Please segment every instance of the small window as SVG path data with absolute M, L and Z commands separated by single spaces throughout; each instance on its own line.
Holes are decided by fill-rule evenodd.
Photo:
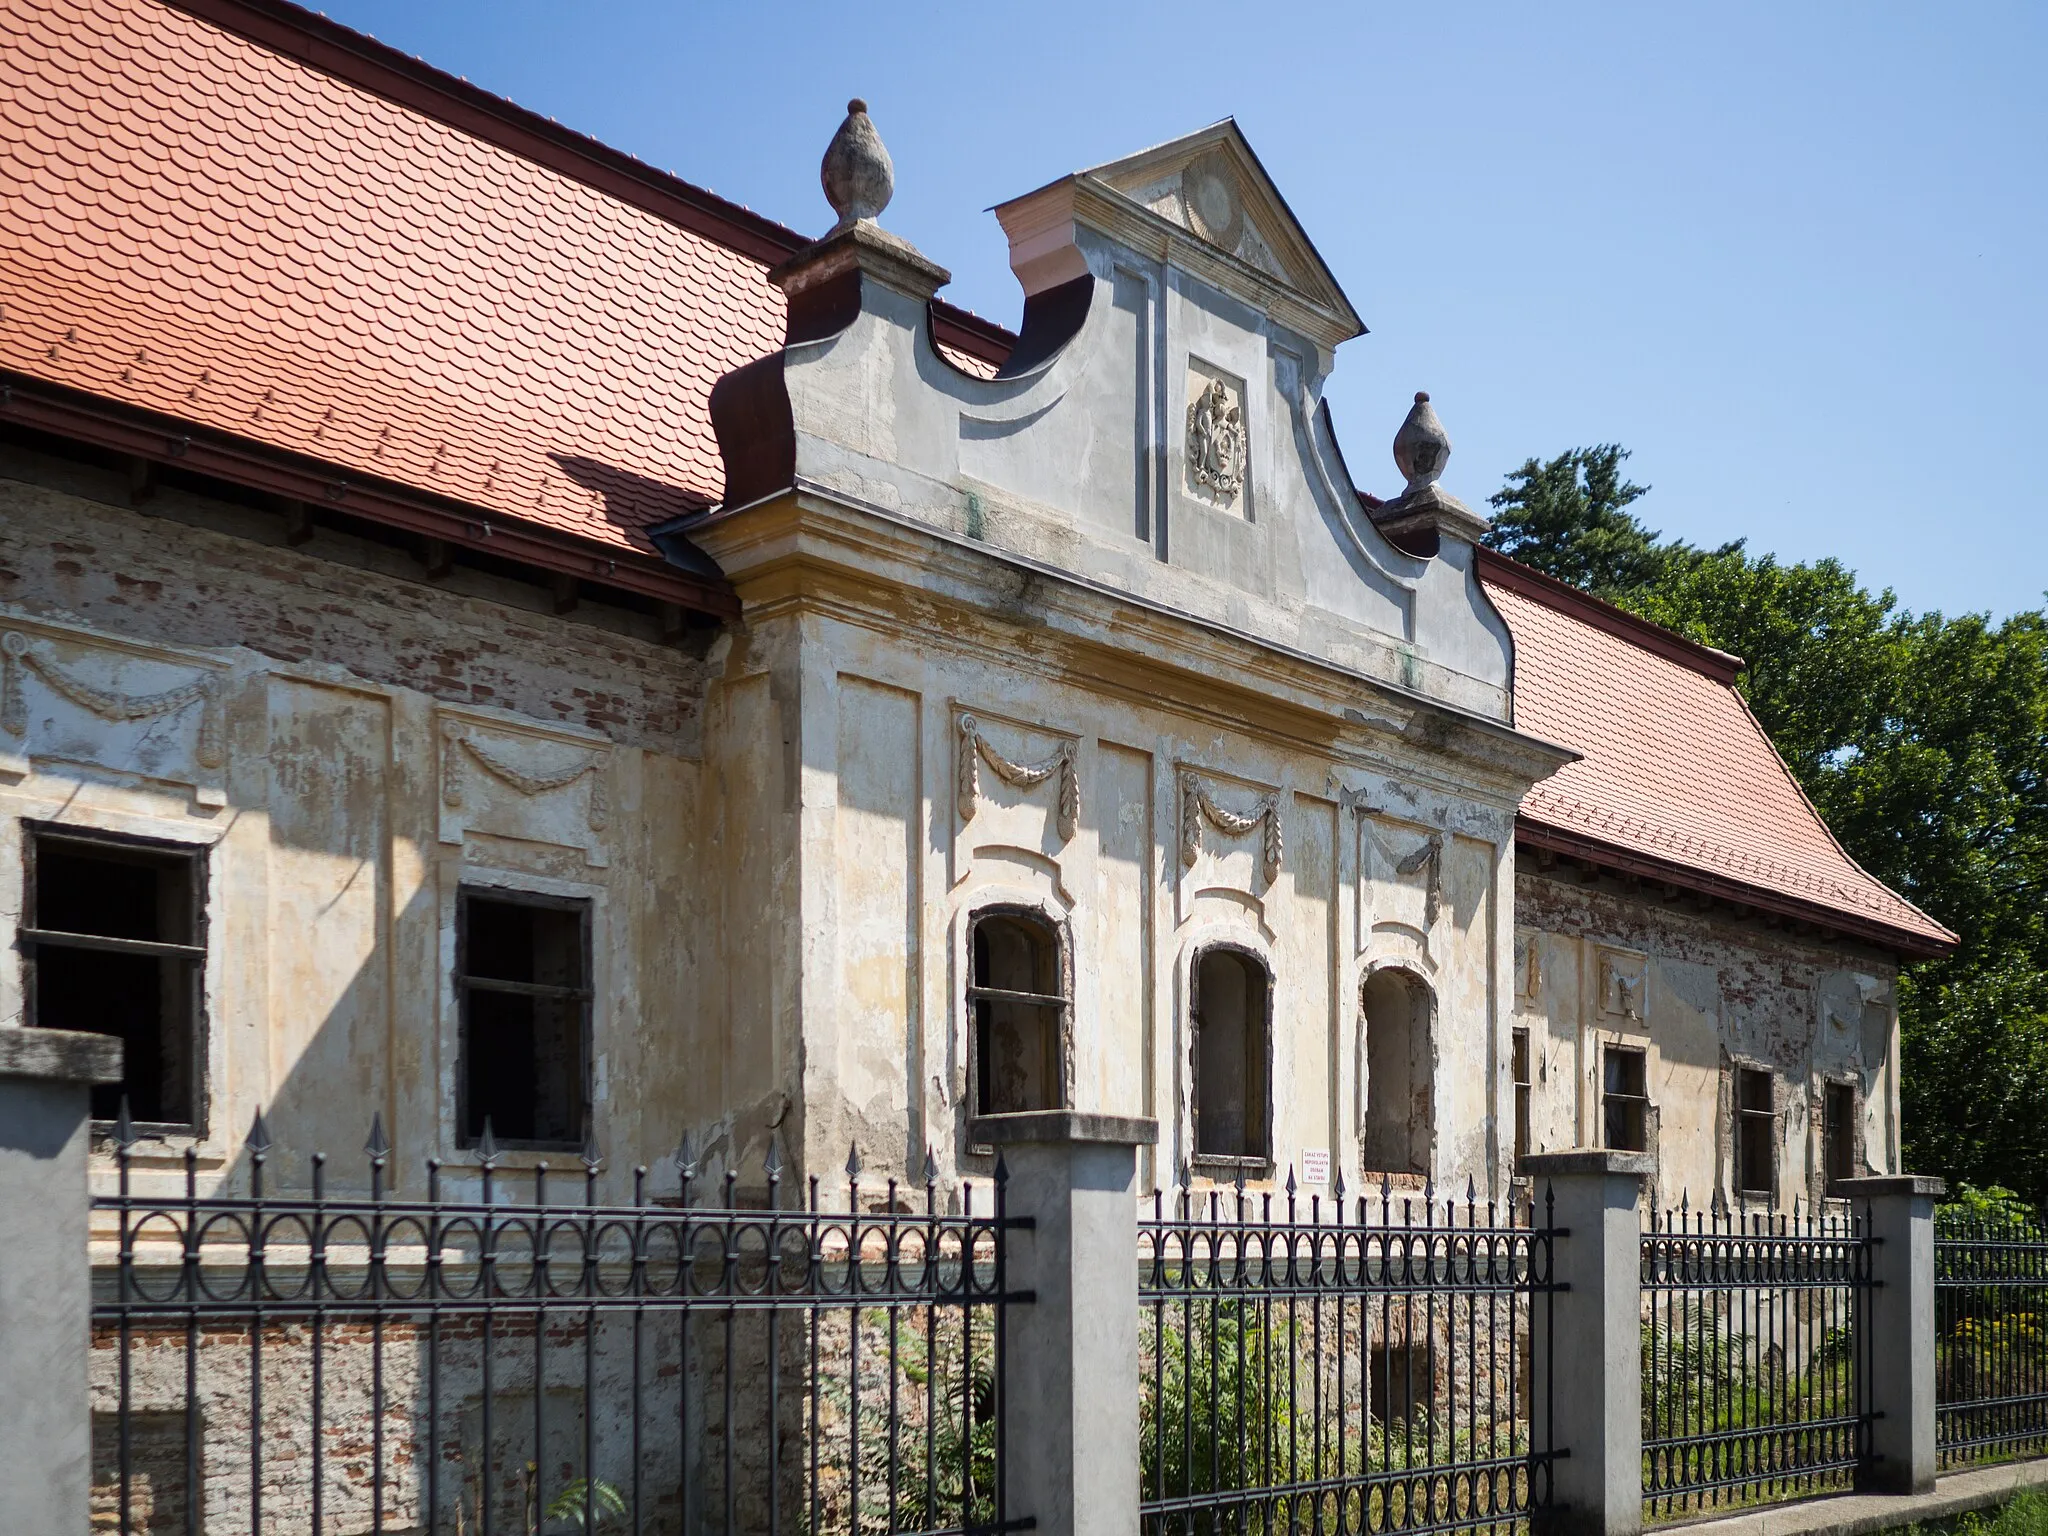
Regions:
M 461 1014 L 461 1101 L 459 1112 L 463 1145 L 474 1145 L 488 1124 L 500 1144 L 548 1149 L 581 1147 L 588 1129 L 590 980 L 587 902 L 467 889 L 461 893 L 456 984 Z
M 1515 1028 L 1512 1032 L 1511 1062 L 1514 1087 L 1514 1156 L 1518 1162 L 1531 1153 L 1532 1082 L 1530 1050 L 1530 1031 L 1526 1028 Z
M 201 1009 L 205 938 L 202 854 L 185 848 L 112 837 L 30 829 L 25 910 L 19 937 L 25 960 L 29 1021 L 36 1027 L 113 1035 L 124 1042 L 123 1080 L 91 1089 L 92 1115 L 99 1120 L 114 1120 L 125 1096 L 133 1122 L 194 1133 L 202 1131 L 204 1110 Z
M 1194 1126 L 1196 1156 L 1266 1166 L 1270 1157 L 1267 1112 L 1269 974 L 1257 958 L 1240 951 L 1218 948 L 1205 951 L 1196 963 L 1194 990 Z
M 1824 1090 L 1824 1150 L 1825 1174 L 1829 1192 L 1834 1193 L 1841 1181 L 1856 1177 L 1858 1172 L 1856 1091 L 1852 1084 L 1828 1083 Z
M 1775 1190 L 1775 1116 L 1773 1078 L 1767 1070 L 1739 1069 L 1737 1073 L 1737 1186 L 1741 1194 L 1770 1196 Z
M 1648 1096 L 1645 1051 L 1635 1048 L 1607 1046 L 1603 1058 L 1603 1089 L 1604 1146 L 1612 1150 L 1647 1151 Z
M 975 917 L 971 932 L 972 980 L 967 991 L 974 1018 L 973 1056 L 976 1113 L 993 1114 L 1062 1108 L 1064 1077 L 1062 1051 L 1068 1004 L 1058 936 L 1050 924 L 1032 914 L 992 911 Z

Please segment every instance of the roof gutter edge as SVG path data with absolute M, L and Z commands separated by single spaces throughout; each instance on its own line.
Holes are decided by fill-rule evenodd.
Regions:
M 1515 822 L 1516 841 L 1728 901 L 1739 902 L 1880 944 L 1915 958 L 1939 958 L 1955 952 L 1962 941 L 1944 928 L 1946 940 L 1781 892 L 1551 826 L 1518 812 Z

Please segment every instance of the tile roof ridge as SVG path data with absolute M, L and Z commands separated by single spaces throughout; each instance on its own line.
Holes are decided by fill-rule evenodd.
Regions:
M 814 242 L 809 236 L 474 84 L 290 0 L 158 0 L 162 4 L 236 34 L 264 48 L 556 172 L 766 264 L 775 265 Z M 944 300 L 934 299 L 931 307 L 949 345 L 999 364 L 1016 344 L 1014 331 Z
M 1726 686 L 1733 686 L 1745 664 L 1742 657 L 1702 644 L 1483 545 L 1476 549 L 1478 575 L 1554 610 L 1568 614 L 1629 643 L 1687 667 Z

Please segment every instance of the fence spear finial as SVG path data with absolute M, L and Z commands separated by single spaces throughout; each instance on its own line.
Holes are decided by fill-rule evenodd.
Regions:
M 928 1142 L 923 1167 L 923 1173 L 924 1181 L 929 1185 L 936 1184 L 939 1174 L 939 1168 L 936 1162 L 934 1148 Z
M 373 1112 L 373 1121 L 363 1148 L 364 1153 L 374 1161 L 384 1159 L 390 1153 L 390 1144 L 381 1117 L 381 1111 Z
M 588 1175 L 595 1175 L 602 1163 L 601 1158 L 593 1127 L 587 1131 L 581 1155 L 581 1160 Z
M 118 1114 L 114 1129 L 114 1139 L 117 1146 L 124 1152 L 134 1145 L 137 1138 L 133 1126 L 128 1095 L 124 1092 L 120 1100 Z
M 477 1144 L 478 1161 L 485 1172 L 494 1169 L 501 1155 L 494 1133 L 491 1116 L 486 1115 L 482 1131 Z
M 1335 1170 L 1332 1188 L 1333 1198 L 1338 1202 L 1341 1214 L 1342 1203 L 1346 1194 L 1346 1186 L 1341 1164 Z
M 863 1169 L 857 1142 L 851 1142 L 849 1154 L 845 1164 L 845 1171 L 850 1182 L 857 1182 Z
M 256 1112 L 245 1143 L 247 1150 L 259 1157 L 267 1153 L 272 1144 L 271 1136 L 263 1110 L 259 1107 Z
M 696 1158 L 689 1132 L 685 1130 L 680 1139 L 672 1160 L 682 1178 L 687 1179 L 694 1178 L 697 1172 Z
M 1285 1189 L 1286 1194 L 1292 1199 L 1296 1195 L 1298 1187 L 1294 1165 L 1290 1164 Z

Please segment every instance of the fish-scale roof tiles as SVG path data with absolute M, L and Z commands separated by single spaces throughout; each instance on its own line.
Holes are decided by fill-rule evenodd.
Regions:
M 1688 661 L 1677 637 L 1630 636 L 1628 624 L 1603 618 L 1591 599 L 1555 590 L 1490 560 L 1482 576 L 1515 641 L 1514 697 L 1517 727 L 1583 754 L 1527 793 L 1519 811 L 1525 821 L 1750 887 L 1891 930 L 1917 948 L 1946 948 L 1955 936 L 1858 866 L 1829 831 L 1733 685 L 1733 658 L 1724 666 Z
M 645 548 L 643 527 L 717 499 L 723 475 L 706 405 L 715 378 L 781 345 L 785 309 L 761 262 L 544 166 L 153 0 L 7 0 L 0 28 L 0 366 L 607 543 Z

